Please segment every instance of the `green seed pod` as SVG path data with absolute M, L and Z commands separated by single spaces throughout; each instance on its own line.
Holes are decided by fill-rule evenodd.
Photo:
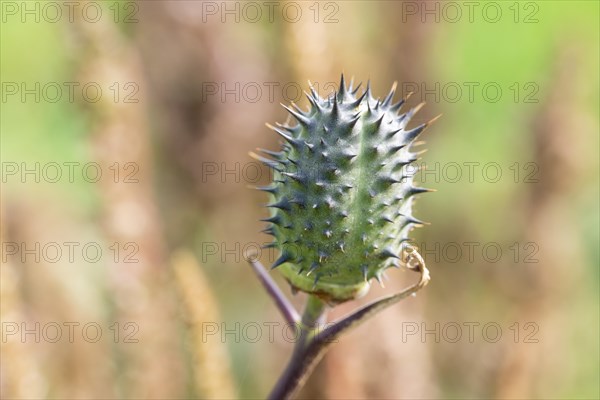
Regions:
M 285 107 L 298 123 L 292 126 L 279 125 L 271 128 L 285 140 L 280 152 L 262 151 L 273 158 L 265 158 L 253 155 L 275 171 L 272 185 L 260 189 L 270 193 L 272 200 L 267 206 L 271 211 L 266 232 L 274 236 L 274 242 L 268 246 L 279 249 L 281 254 L 272 267 L 279 270 L 295 289 L 314 294 L 331 303 L 341 302 L 359 297 L 367 292 L 371 278 L 379 279 L 387 268 L 399 266 L 402 244 L 407 241 L 410 229 L 423 223 L 411 215 L 413 196 L 429 190 L 412 185 L 417 154 L 411 151 L 410 146 L 418 135 L 427 127 L 428 123 L 407 130 L 407 125 L 421 105 L 405 113 L 397 114 L 405 100 L 392 104 L 395 86 L 383 101 L 373 99 L 369 86 L 357 97 L 358 88 L 346 87 L 342 76 L 338 92 L 324 100 L 312 89 L 307 96 L 311 106 L 308 112 L 303 111 L 293 104 L 291 108 Z

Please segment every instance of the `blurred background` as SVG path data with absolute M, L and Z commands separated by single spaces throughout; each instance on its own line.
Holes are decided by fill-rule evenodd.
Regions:
M 330 94 L 342 73 L 358 82 L 370 79 L 375 96 L 385 96 L 394 81 L 399 81 L 397 99 L 412 91 L 409 105 L 428 102 L 414 120 L 414 125 L 444 114 L 422 137 L 429 151 L 422 155 L 419 182 L 438 191 L 419 198 L 415 215 L 431 224 L 412 233 L 431 271 L 432 281 L 418 296 L 386 310 L 333 345 L 301 393 L 302 398 L 502 398 L 599 398 L 599 174 L 599 3 L 591 1 L 514 2 L 312 1 L 280 2 L 145 1 L 133 2 L 3 2 L 1 30 L 2 138 L 1 396 L 6 399 L 189 398 L 264 398 L 289 358 L 294 339 L 242 257 L 269 241 L 258 219 L 267 217 L 265 194 L 247 188 L 269 182 L 269 172 L 247 156 L 255 147 L 278 149 L 278 138 L 263 125 L 287 118 L 279 102 L 308 105 L 302 93 L 309 78 L 322 96 Z M 329 314 L 333 319 L 372 299 L 401 289 L 415 280 L 415 274 L 392 271 L 384 289 L 375 284 L 367 297 L 338 307 Z M 260 259 L 267 266 L 278 254 L 262 250 Z M 300 293 L 292 298 L 299 308 L 305 299 Z M 274 273 L 287 294 L 288 285 Z

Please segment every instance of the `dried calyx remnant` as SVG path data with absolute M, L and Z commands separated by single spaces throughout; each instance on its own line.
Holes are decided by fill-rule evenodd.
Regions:
M 307 112 L 294 105 L 286 108 L 296 121 L 293 125 L 268 126 L 284 139 L 281 151 L 259 150 L 270 158 L 251 154 L 274 170 L 272 185 L 259 188 L 269 193 L 272 199 L 268 206 L 271 210 L 266 231 L 276 239 L 270 246 L 280 250 L 280 256 L 272 267 L 280 271 L 295 289 L 314 294 L 331 304 L 356 298 L 367 292 L 371 278 L 380 279 L 387 268 L 399 266 L 403 259 L 402 250 L 411 229 L 423 223 L 412 215 L 412 203 L 415 195 L 429 190 L 412 185 L 418 154 L 410 150 L 415 139 L 432 121 L 408 130 L 407 125 L 422 104 L 404 113 L 398 113 L 406 99 L 393 103 L 395 85 L 384 100 L 374 99 L 369 86 L 358 96 L 359 86 L 347 88 L 342 75 L 339 90 L 328 98 L 321 98 L 312 87 L 307 97 L 311 105 Z

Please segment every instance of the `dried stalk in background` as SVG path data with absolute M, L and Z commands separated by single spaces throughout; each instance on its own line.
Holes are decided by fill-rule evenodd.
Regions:
M 237 395 L 231 375 L 229 358 L 227 352 L 227 346 L 221 340 L 221 335 L 207 337 L 203 323 L 218 324 L 222 322 L 218 308 L 217 302 L 213 295 L 211 287 L 192 253 L 180 249 L 172 257 L 171 262 L 177 286 L 184 308 L 184 318 L 189 326 L 187 333 L 190 346 L 187 350 L 192 353 L 193 361 L 192 365 L 195 389 L 195 397 L 206 399 L 236 399 Z
M 92 125 L 90 144 L 94 158 L 105 172 L 117 168 L 120 178 L 102 180 L 102 221 L 107 241 L 115 243 L 123 249 L 136 249 L 134 259 L 129 264 L 120 259 L 109 266 L 110 291 L 113 302 L 115 319 L 123 324 L 132 323 L 139 328 L 136 334 L 137 343 L 119 343 L 117 347 L 121 361 L 115 379 L 121 382 L 121 397 L 140 398 L 177 398 L 183 396 L 184 365 L 179 347 L 176 323 L 172 324 L 175 314 L 175 299 L 171 290 L 166 290 L 168 280 L 167 257 L 156 207 L 153 198 L 153 178 L 146 110 L 143 102 L 145 85 L 136 51 L 121 35 L 116 25 L 105 19 L 94 24 L 81 21 L 73 26 L 75 38 L 83 40 L 80 80 L 98 83 L 104 89 L 116 84 L 124 91 L 126 83 L 139 90 L 132 98 L 133 102 L 125 102 L 123 97 L 103 96 L 99 102 L 90 105 L 89 112 Z M 125 181 L 127 175 L 131 180 Z

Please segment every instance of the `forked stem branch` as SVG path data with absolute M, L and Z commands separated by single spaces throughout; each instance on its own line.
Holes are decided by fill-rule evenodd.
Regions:
M 300 321 L 300 316 L 294 307 L 281 291 L 275 282 L 268 273 L 260 262 L 252 255 L 247 257 L 247 261 L 251 266 L 265 289 L 274 301 L 286 321 L 290 325 L 297 325 Z
M 342 334 L 359 325 L 375 314 L 409 296 L 417 292 L 429 282 L 430 276 L 423 260 L 415 248 L 409 247 L 402 260 L 407 267 L 420 273 L 420 278 L 418 282 L 398 293 L 377 300 L 357 310 L 324 328 L 323 322 L 327 311 L 327 305 L 317 297 L 310 294 L 301 320 L 297 317 L 297 313 L 258 261 L 249 260 L 267 291 L 271 295 L 289 323 L 294 323 L 298 331 L 297 338 L 291 358 L 285 370 L 278 380 L 269 396 L 270 400 L 288 399 L 292 398 L 304 384 L 317 364 L 323 356 L 329 345 L 335 342 Z

